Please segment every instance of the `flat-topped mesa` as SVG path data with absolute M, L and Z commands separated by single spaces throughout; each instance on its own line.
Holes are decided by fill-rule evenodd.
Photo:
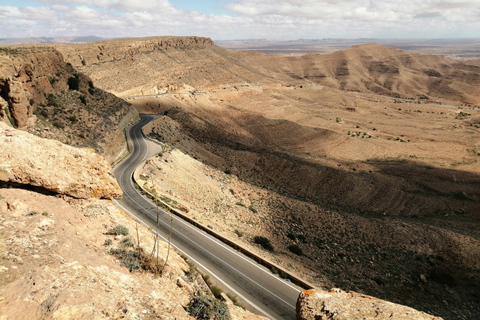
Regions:
M 109 199 L 122 197 L 122 192 L 113 175 L 111 167 L 103 157 L 95 153 L 92 149 L 71 147 L 54 140 L 44 139 L 11 127 L 4 123 L 0 122 L 0 172 L 0 181 L 11 182 L 40 187 L 61 194 L 65 194 L 77 198 L 105 198 Z
M 61 51 L 67 61 L 78 67 L 88 65 L 95 63 L 113 61 L 126 59 L 131 60 L 136 54 L 147 53 L 155 51 L 184 50 L 193 50 L 204 49 L 208 47 L 214 46 L 214 42 L 210 38 L 193 36 L 187 37 L 181 37 L 166 36 L 162 37 L 129 38 L 78 44 L 58 44 L 52 45 Z

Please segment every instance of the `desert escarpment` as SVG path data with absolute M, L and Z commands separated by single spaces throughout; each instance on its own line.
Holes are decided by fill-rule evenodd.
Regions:
M 43 137 L 55 139 L 71 145 L 94 148 L 98 152 L 107 158 L 108 162 L 114 162 L 126 149 L 126 145 L 123 135 L 123 130 L 127 124 L 138 119 L 138 114 L 135 109 L 113 95 L 96 88 L 91 79 L 73 68 L 70 64 L 63 61 L 63 56 L 57 51 L 51 48 L 5 48 L 0 53 L 0 117 L 4 120 L 19 128 Z
M 206 39 L 168 37 L 109 41 L 73 46 L 55 45 L 68 61 L 91 78 L 95 86 L 123 96 L 143 95 L 148 97 L 129 100 L 144 112 L 161 112 L 165 115 L 146 129 L 150 136 L 166 144 L 168 150 L 145 163 L 142 183 L 152 183 L 162 198 L 213 229 L 321 287 L 338 287 L 402 304 L 448 319 L 478 319 L 480 312 L 478 297 L 480 268 L 479 204 L 480 158 L 479 70 L 478 63 L 450 61 L 441 57 L 424 56 L 377 45 L 360 46 L 327 55 L 312 54 L 301 57 L 284 57 L 221 49 Z M 253 242 L 260 235 L 269 239 L 275 251 L 269 252 Z
M 479 194 L 477 186 L 480 180 L 479 169 L 478 106 L 461 104 L 450 100 L 421 97 L 409 99 L 341 90 L 324 86 L 265 86 L 204 91 L 201 95 L 170 95 L 135 100 L 146 109 L 157 105 L 165 115 L 144 130 L 173 149 L 154 160 L 144 168 L 145 183 L 153 183 L 162 197 L 188 210 L 188 215 L 209 225 L 217 232 L 243 244 L 321 287 L 338 287 L 359 292 L 409 306 L 448 319 L 475 319 L 479 313 L 475 293 L 478 289 L 480 246 L 478 231 Z M 275 249 L 273 254 L 252 243 L 257 235 L 268 237 Z
M 385 320 L 389 319 L 404 320 L 409 320 L 413 319 L 420 320 L 440 320 L 441 318 L 433 316 L 417 310 L 369 296 L 352 292 L 348 292 L 338 289 L 333 289 L 328 292 L 313 290 L 307 290 L 302 292 L 297 302 L 297 315 L 296 320 L 322 320 L 326 319 L 337 320 L 354 320 L 358 319 L 367 320 Z
M 480 101 L 480 97 L 476 88 L 480 79 L 480 68 L 473 63 L 448 60 L 440 56 L 430 56 L 411 53 L 375 44 L 363 45 L 325 55 L 311 54 L 298 57 L 288 57 L 226 49 L 216 46 L 209 38 L 189 37 L 154 37 L 150 38 L 110 40 L 83 44 L 51 45 L 58 49 L 70 63 L 92 78 L 98 87 L 121 96 L 154 95 L 166 93 L 191 91 L 234 86 L 249 86 L 271 84 L 294 85 L 322 85 L 334 88 L 356 92 L 372 93 L 397 97 L 414 98 L 422 95 L 476 104 Z
M 10 182 L 41 187 L 55 193 L 64 194 L 77 198 L 87 199 L 92 198 L 119 198 L 123 195 L 114 177 L 110 166 L 103 157 L 98 155 L 91 149 L 82 149 L 69 146 L 56 141 L 40 138 L 20 130 L 16 130 L 0 122 L 0 146 L 2 150 L 0 157 L 0 181 Z
M 239 65 L 228 51 L 215 45 L 209 38 L 193 37 L 154 37 L 135 39 L 123 39 L 74 45 L 52 45 L 64 55 L 66 61 L 70 62 L 77 68 L 90 76 L 98 87 L 119 96 L 152 95 L 170 92 L 186 92 L 202 88 L 245 82 L 246 78 L 250 81 L 261 81 L 261 77 L 252 70 L 246 71 L 243 65 Z

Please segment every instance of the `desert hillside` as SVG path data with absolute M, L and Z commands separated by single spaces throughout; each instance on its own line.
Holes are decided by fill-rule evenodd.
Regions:
M 71 145 L 93 148 L 112 163 L 127 151 L 123 136 L 123 130 L 128 124 L 138 119 L 138 112 L 126 102 L 96 87 L 90 78 L 75 69 L 71 64 L 64 62 L 63 57 L 59 52 L 51 48 L 0 48 L 0 118 L 16 127 L 30 132 L 39 136 L 58 140 Z
M 480 166 L 480 70 L 478 63 L 453 61 L 437 56 L 425 56 L 374 44 L 359 46 L 325 55 L 313 54 L 296 57 L 279 56 L 225 49 L 217 46 L 209 38 L 189 37 L 159 37 L 139 39 L 124 39 L 73 45 L 53 45 L 71 65 L 85 75 L 85 86 L 90 78 L 94 87 L 124 97 L 141 112 L 161 113 L 165 115 L 144 129 L 148 135 L 164 144 L 165 152 L 146 162 L 139 183 L 154 187 L 164 200 L 215 231 L 251 249 L 322 288 L 338 287 L 402 304 L 448 319 L 477 319 L 480 315 L 480 224 Z M 266 237 L 272 246 L 262 247 L 254 240 L 256 236 Z M 63 77 L 65 86 L 72 75 Z
M 155 239 L 151 230 L 135 221 L 108 199 L 121 197 L 121 192 L 115 180 L 110 166 L 104 158 L 87 149 L 78 149 L 52 140 L 39 138 L 0 122 L 0 145 L 2 149 L 0 165 L 0 278 L 0 313 L 2 319 L 194 319 L 206 314 L 224 319 L 264 319 L 233 305 L 231 301 L 226 302 L 216 299 L 192 262 L 188 263 L 166 243 Z
M 185 91 L 190 91 L 235 86 L 275 84 L 290 85 L 308 85 L 316 84 L 349 91 L 366 92 L 403 98 L 415 98 L 425 95 L 434 99 L 441 98 L 473 104 L 478 103 L 480 98 L 476 85 L 480 79 L 480 68 L 473 63 L 448 60 L 440 56 L 429 56 L 411 53 L 375 44 L 363 45 L 325 55 L 311 54 L 298 57 L 288 57 L 226 49 L 215 45 L 210 39 L 195 37 L 178 38 L 172 37 L 158 37 L 154 38 L 126 39 L 94 42 L 85 44 L 51 45 L 58 49 L 70 63 L 91 77 L 100 88 L 121 96 L 146 95 Z
M 69 47 L 70 53 L 59 47 L 66 57 L 99 83 L 112 76 L 113 65 L 128 64 L 128 71 L 117 71 L 116 78 L 135 82 L 133 92 L 109 83 L 104 89 L 127 96 L 146 95 L 129 100 L 142 112 L 162 112 L 166 115 L 147 129 L 151 136 L 166 144 L 170 150 L 144 167 L 145 183 L 153 183 L 166 201 L 188 209 L 188 214 L 235 241 L 239 241 L 321 287 L 337 287 L 357 291 L 414 307 L 448 319 L 476 319 L 480 312 L 478 301 L 480 239 L 478 229 L 480 198 L 477 186 L 480 180 L 479 159 L 479 70 L 474 63 L 463 63 L 436 56 L 424 56 L 373 44 L 356 47 L 326 55 L 311 54 L 299 57 L 286 57 L 222 49 L 204 39 L 203 46 L 182 47 L 173 45 L 163 50 L 139 49 L 126 56 L 126 39 L 123 48 L 116 50 L 127 58 L 106 63 L 75 60 L 73 53 L 81 54 L 81 47 Z M 275 250 L 270 253 L 252 242 L 258 234 L 267 237 Z M 141 48 L 166 39 L 138 39 L 131 44 Z M 147 62 L 150 77 L 141 77 Z M 107 48 L 109 43 L 91 44 L 90 51 L 102 44 Z

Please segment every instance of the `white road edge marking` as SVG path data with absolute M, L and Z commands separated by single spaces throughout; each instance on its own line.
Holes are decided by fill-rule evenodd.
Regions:
M 233 254 L 247 262 L 256 268 L 263 271 L 263 272 L 293 289 L 300 292 L 300 290 L 282 279 L 275 276 L 251 261 L 216 239 L 210 236 L 206 237 L 211 241 L 222 247 Z M 188 256 L 193 261 L 213 276 L 225 286 L 256 309 L 269 318 L 274 319 L 274 318 L 255 304 L 236 291 L 202 264 L 189 256 L 176 246 L 172 244 L 175 249 Z M 224 262 L 227 265 L 234 270 L 235 270 L 241 275 L 248 279 L 259 287 L 268 292 L 287 305 L 294 309 L 295 307 L 272 292 L 266 289 L 230 265 Z M 113 202 L 127 212 L 136 220 L 140 222 L 148 228 L 148 225 L 129 210 L 122 205 L 114 198 Z M 171 215 L 176 221 L 181 223 L 198 233 L 202 232 L 175 215 Z M 150 211 L 144 207 L 127 195 L 130 199 L 147 212 Z M 148 145 L 145 141 L 145 137 L 141 133 L 141 139 L 147 148 L 148 149 Z M 143 158 L 141 162 L 145 160 L 148 153 L 148 150 L 144 154 Z M 155 231 L 164 241 L 169 241 L 161 235 L 156 231 Z M 220 260 L 220 259 L 204 248 L 204 250 L 208 252 L 213 256 Z M 133 184 L 132 179 L 129 179 L 131 184 L 138 193 Z M 182 235 L 191 242 L 194 242 L 186 236 Z M 144 197 L 139 193 L 144 199 L 151 203 L 148 199 Z M 122 177 L 126 169 L 125 167 L 122 173 Z M 137 155 L 134 160 L 138 159 Z M 163 213 L 167 214 L 164 210 Z M 133 148 L 133 142 L 132 144 L 132 150 Z
M 184 254 L 202 268 L 208 272 L 235 294 L 259 311 L 267 317 L 271 319 L 275 319 L 266 312 L 251 301 L 239 293 L 231 287 L 207 268 L 199 262 L 189 256 L 183 251 L 173 244 L 171 244 L 176 250 Z M 140 219 L 128 209 L 121 205 L 116 199 L 112 200 L 120 207 L 136 220 L 143 224 L 145 227 L 149 228 L 149 226 Z M 165 241 L 169 241 L 155 230 L 154 230 L 156 234 L 160 237 Z

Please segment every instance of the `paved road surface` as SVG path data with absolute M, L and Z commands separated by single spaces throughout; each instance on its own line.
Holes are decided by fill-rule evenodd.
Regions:
M 295 305 L 300 289 L 291 283 L 284 281 L 250 259 L 235 251 L 211 236 L 174 216 L 173 223 L 172 245 L 180 252 L 188 256 L 202 272 L 210 275 L 212 280 L 225 290 L 237 296 L 248 309 L 272 319 L 295 319 Z M 134 170 L 142 161 L 159 151 L 160 147 L 144 137 L 141 129 L 144 125 L 159 117 L 150 115 L 141 115 L 141 121 L 127 129 L 127 135 L 132 144 L 131 154 L 115 167 L 114 173 L 124 193 L 123 199 L 115 202 L 123 209 L 147 225 L 153 227 L 155 226 L 157 208 L 134 188 L 131 178 Z M 163 211 L 160 214 L 160 226 L 157 231 L 165 239 L 169 231 L 170 221 L 169 214 Z

